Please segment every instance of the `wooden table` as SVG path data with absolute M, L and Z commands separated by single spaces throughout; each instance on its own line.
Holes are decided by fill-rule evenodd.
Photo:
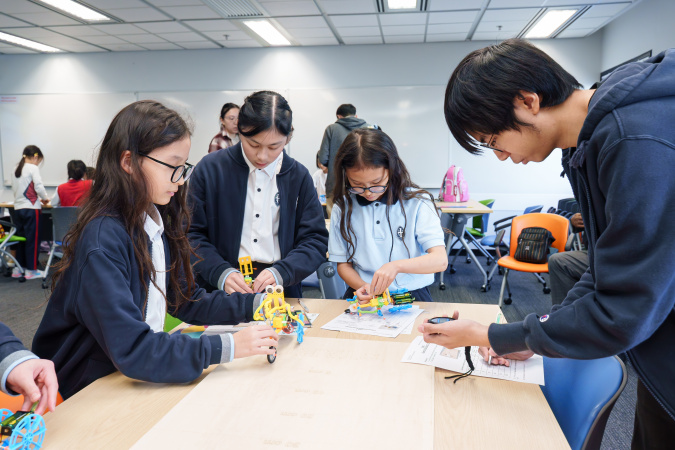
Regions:
M 479 449 L 490 448 L 511 449 L 569 449 L 567 442 L 538 385 L 526 384 L 479 377 L 469 377 L 456 384 L 443 378 L 450 372 L 436 368 L 435 381 L 435 414 L 434 449 Z M 137 441 L 200 382 L 215 366 L 211 366 L 201 377 L 192 383 L 183 385 L 154 384 L 129 379 L 118 372 L 98 380 L 57 407 L 56 412 L 45 414 L 47 429 L 45 449 L 127 449 Z M 302 299 L 311 311 L 320 313 L 312 328 L 307 328 L 305 336 L 352 339 L 410 342 L 418 335 L 417 325 L 427 318 L 459 310 L 461 316 L 487 324 L 493 322 L 499 309 L 496 305 L 453 304 L 445 303 L 418 303 L 425 311 L 418 318 L 412 335 L 400 335 L 395 339 L 325 330 L 320 327 L 344 311 L 347 304 L 344 300 Z M 186 413 L 186 423 L 198 426 L 198 417 Z M 258 399 L 251 399 L 251 407 L 261 404 Z M 297 304 L 297 300 L 289 299 L 290 304 Z M 388 432 L 384 429 L 378 431 L 375 427 L 373 432 Z
M 464 231 L 469 219 L 475 216 L 492 213 L 491 209 L 477 201 L 473 200 L 465 202 L 436 202 L 436 206 L 443 214 L 451 214 L 450 229 L 466 250 L 468 256 L 475 262 L 474 266 L 478 268 L 483 277 L 483 283 L 482 288 L 485 292 L 488 288 L 488 275 L 476 258 L 469 244 L 464 237 Z M 453 240 L 451 235 L 447 240 L 446 245 L 446 252 L 449 255 Z M 441 290 L 445 289 L 444 276 L 444 272 L 440 273 L 439 287 Z

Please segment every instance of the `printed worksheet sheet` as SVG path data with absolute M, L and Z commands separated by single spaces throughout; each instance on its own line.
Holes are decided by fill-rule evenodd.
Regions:
M 360 317 L 356 314 L 342 314 L 321 327 L 323 329 L 348 332 L 394 338 L 403 332 L 413 324 L 418 315 L 425 311 L 415 304 L 412 308 L 399 311 L 392 313 L 388 312 L 390 306 L 382 307 L 383 317 L 376 314 L 362 314 Z
M 543 358 L 537 354 L 525 361 L 517 361 L 511 360 L 510 367 L 487 364 L 478 352 L 478 347 L 471 347 L 471 359 L 475 368 L 472 375 L 535 384 L 544 385 Z M 426 343 L 422 336 L 418 336 L 410 345 L 402 358 L 401 362 L 415 363 L 419 364 L 430 365 L 459 373 L 464 373 L 469 370 L 464 348 L 449 349 L 435 344 Z
M 206 328 L 203 334 L 206 335 L 212 335 L 237 332 L 247 327 L 263 324 L 265 322 L 259 321 L 253 321 L 251 322 L 243 323 L 235 325 L 211 325 Z M 313 323 L 319 315 L 319 313 L 305 313 L 305 325 L 306 327 Z M 279 335 L 297 335 L 296 331 L 289 333 L 282 331 Z

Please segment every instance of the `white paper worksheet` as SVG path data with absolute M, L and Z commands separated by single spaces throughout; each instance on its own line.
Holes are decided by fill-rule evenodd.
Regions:
M 400 334 L 414 322 L 418 315 L 425 311 L 415 304 L 412 308 L 399 311 L 392 313 L 388 312 L 389 306 L 382 307 L 383 317 L 376 314 L 362 314 L 360 317 L 356 314 L 342 314 L 321 327 L 323 329 L 348 332 L 394 338 Z
M 472 375 L 535 384 L 544 385 L 543 357 L 536 355 L 524 361 L 510 360 L 510 367 L 487 364 L 478 353 L 478 347 L 471 347 L 471 359 L 474 365 Z M 450 349 L 434 344 L 426 343 L 422 336 L 418 336 L 410 345 L 402 358 L 401 362 L 429 365 L 460 373 L 466 372 L 469 368 L 466 361 L 464 348 Z

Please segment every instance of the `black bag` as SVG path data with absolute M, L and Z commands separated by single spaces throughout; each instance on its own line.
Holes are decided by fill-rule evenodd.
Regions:
M 519 261 L 537 264 L 542 264 L 546 263 L 548 258 L 549 248 L 555 240 L 549 230 L 539 227 L 529 227 L 522 230 L 518 238 L 517 246 L 514 258 Z

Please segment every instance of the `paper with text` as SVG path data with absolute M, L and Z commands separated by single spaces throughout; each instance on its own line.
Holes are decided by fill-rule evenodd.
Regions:
M 393 313 L 388 313 L 389 306 L 382 307 L 383 317 L 376 314 L 362 314 L 360 317 L 356 314 L 342 314 L 321 327 L 323 329 L 348 332 L 394 338 L 403 332 L 413 324 L 418 315 L 425 311 L 415 304 L 412 308 L 403 310 Z

